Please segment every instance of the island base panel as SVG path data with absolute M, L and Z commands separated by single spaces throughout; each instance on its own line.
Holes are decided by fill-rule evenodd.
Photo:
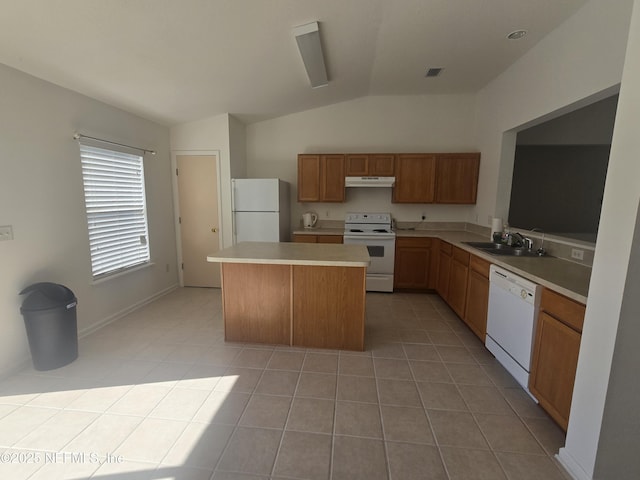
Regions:
M 294 265 L 293 270 L 293 345 L 318 348 L 357 350 L 361 352 L 364 348 L 365 290 L 366 268 L 350 268 L 326 266 L 304 266 Z
M 222 267 L 222 276 L 223 312 L 225 327 L 225 340 L 230 341 L 289 345 L 291 341 L 291 267 L 287 265 L 226 263 Z

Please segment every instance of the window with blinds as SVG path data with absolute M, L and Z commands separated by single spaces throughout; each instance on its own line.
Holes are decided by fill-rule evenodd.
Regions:
M 143 157 L 124 151 L 101 148 L 88 144 L 80 143 L 81 160 L 93 279 L 98 279 L 149 262 L 150 258 L 144 180 Z

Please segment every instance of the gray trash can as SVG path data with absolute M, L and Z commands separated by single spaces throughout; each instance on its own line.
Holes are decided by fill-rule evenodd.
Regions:
M 32 284 L 21 291 L 20 295 L 28 294 L 22 304 L 20 311 L 24 318 L 26 330 L 34 367 L 37 370 L 49 370 L 61 367 L 74 361 L 78 356 L 77 319 L 76 313 L 77 299 L 72 291 L 64 285 L 46 282 Z

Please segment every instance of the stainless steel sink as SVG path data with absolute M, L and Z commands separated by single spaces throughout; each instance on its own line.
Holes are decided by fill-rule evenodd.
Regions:
M 535 257 L 540 256 L 537 251 L 523 248 L 521 247 L 513 247 L 501 243 L 485 242 L 461 242 L 465 244 L 485 252 L 494 255 L 507 256 Z

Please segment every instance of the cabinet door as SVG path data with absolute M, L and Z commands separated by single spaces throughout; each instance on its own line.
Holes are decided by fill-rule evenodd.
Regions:
M 393 202 L 398 203 L 433 203 L 435 191 L 435 173 L 436 157 L 432 154 L 399 154 L 396 158 L 395 171 L 396 181 L 393 190 Z
M 470 154 L 438 154 L 436 162 L 436 180 L 435 203 L 461 204 L 475 204 L 476 202 L 480 155 L 479 153 L 472 153 Z
M 320 201 L 321 192 L 320 188 L 321 178 L 321 162 L 320 155 L 312 155 L 300 154 L 298 158 L 298 202 L 315 202 Z
M 397 247 L 395 254 L 394 283 L 394 287 L 400 289 L 408 289 L 427 290 L 429 287 L 429 276 L 431 249 L 426 247 Z
M 322 155 L 321 160 L 321 184 L 320 201 L 327 202 L 343 202 L 345 198 L 345 162 L 344 155 Z
M 450 267 L 450 277 L 447 301 L 450 306 L 460 318 L 464 318 L 465 314 L 468 271 L 468 266 L 456 260 L 452 260 Z
M 393 176 L 394 172 L 395 156 L 391 154 L 373 154 L 369 156 L 368 164 L 369 166 L 368 171 L 368 175 L 373 176 Z
M 541 405 L 562 428 L 566 431 L 568 423 L 579 350 L 581 334 L 544 312 L 539 312 L 529 384 L 529 389 L 539 401 Z
M 450 279 L 451 263 L 452 263 L 451 256 L 445 252 L 441 250 L 439 254 L 438 265 L 438 279 L 436 289 L 438 294 L 446 301 L 448 301 Z
M 345 159 L 346 163 L 346 176 L 368 176 L 368 162 L 369 156 L 366 154 L 348 154 Z
M 341 235 L 317 235 L 317 243 L 325 243 L 342 244 L 343 242 L 343 236 Z
M 489 280 L 485 277 L 474 270 L 470 269 L 469 271 L 467 289 L 466 310 L 464 320 L 469 327 L 478 337 L 484 343 L 486 335 L 487 316 L 489 291 Z

